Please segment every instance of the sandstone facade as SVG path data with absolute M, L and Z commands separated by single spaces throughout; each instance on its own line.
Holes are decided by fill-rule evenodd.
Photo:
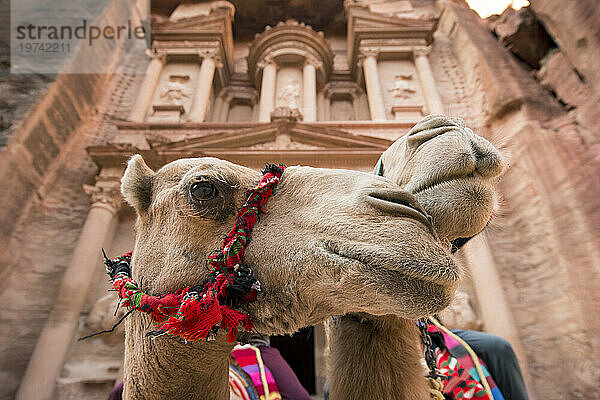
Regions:
M 118 179 L 127 156 L 139 152 L 155 168 L 179 157 L 215 156 L 259 169 L 265 161 L 370 171 L 383 150 L 427 113 L 444 113 L 464 118 L 471 127 L 505 150 L 511 165 L 500 182 L 501 207 L 482 239 L 469 243 L 460 255 L 472 271 L 463 288 L 470 296 L 473 312 L 461 305 L 469 324 L 509 338 L 520 357 L 533 397 L 543 399 L 598 399 L 600 344 L 597 337 L 599 305 L 600 235 L 598 124 L 599 97 L 597 28 L 600 17 L 588 2 L 569 3 L 560 15 L 550 3 L 533 1 L 524 28 L 546 29 L 552 40 L 546 53 L 533 55 L 529 66 L 517 57 L 490 30 L 490 26 L 459 1 L 407 0 L 390 1 L 362 0 L 332 2 L 322 9 L 320 3 L 306 0 L 260 14 L 267 6 L 262 1 L 185 4 L 170 0 L 153 0 L 153 46 L 147 56 L 106 53 L 113 60 L 106 75 L 58 75 L 12 132 L 0 158 L 0 180 L 9 189 L 1 201 L 0 298 L 5 306 L 0 311 L 0 399 L 12 399 L 20 386 L 34 383 L 53 398 L 103 398 L 120 374 L 123 346 L 116 335 L 75 342 L 76 338 L 112 324 L 107 311 L 114 305 L 105 296 L 108 285 L 100 264 L 99 250 L 103 245 L 113 255 L 132 248 L 133 213 L 119 202 Z M 316 391 L 325 379 L 322 330 L 315 329 Z M 521 32 L 520 24 L 507 29 L 497 20 L 493 28 L 497 32 Z M 115 19 L 128 10 L 112 10 Z

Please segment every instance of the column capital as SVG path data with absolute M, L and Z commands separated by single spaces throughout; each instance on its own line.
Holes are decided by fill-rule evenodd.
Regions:
M 146 55 L 152 60 L 159 60 L 164 62 L 166 59 L 167 54 L 166 52 L 162 50 L 158 50 L 154 49 L 154 50 L 147 49 L 146 51 Z
M 198 55 L 202 60 L 208 59 L 212 59 L 215 63 L 217 68 L 221 68 L 223 66 L 222 64 L 220 55 L 218 49 L 214 48 L 206 48 L 202 49 L 197 49 Z
M 353 87 L 355 88 L 351 88 L 348 92 L 349 93 L 353 100 L 357 100 L 363 92 L 359 87 Z
M 428 56 L 430 53 L 432 49 L 432 47 L 430 46 L 418 46 L 420 47 L 415 47 L 413 48 L 413 52 L 414 56 Z
M 273 65 L 276 67 L 277 67 L 277 63 L 275 62 L 274 57 L 270 54 L 268 55 L 267 55 L 261 60 L 256 64 L 259 69 L 263 69 L 268 65 Z
M 305 57 L 305 61 L 304 66 L 308 65 L 312 65 L 315 69 L 319 69 L 323 66 L 322 62 L 315 57 L 311 55 L 306 55 Z
M 377 58 L 378 56 L 381 52 L 381 48 L 379 47 L 375 47 L 371 46 L 367 47 L 362 47 L 362 45 L 359 49 L 359 53 L 358 56 L 359 62 L 363 59 L 367 57 L 372 57 Z
M 225 103 L 229 103 L 235 96 L 235 94 L 233 90 L 229 87 L 226 87 L 219 92 L 218 97 L 220 97 Z
M 90 185 L 84 184 L 83 187 L 84 192 L 90 196 L 90 201 L 93 207 L 99 207 L 108 208 L 115 213 L 122 207 L 122 197 L 120 189 L 120 183 L 121 171 L 111 170 L 106 171 L 104 169 L 100 174 L 96 176 L 96 185 Z

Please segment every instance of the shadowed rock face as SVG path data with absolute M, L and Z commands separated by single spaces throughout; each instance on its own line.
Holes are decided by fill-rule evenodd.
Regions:
M 230 0 L 236 10 L 236 15 L 234 23 L 234 34 L 238 37 L 252 38 L 255 33 L 262 32 L 267 25 L 274 26 L 281 21 L 292 18 L 310 25 L 316 30 L 334 27 L 343 33 L 345 28 L 344 9 L 343 1 L 339 0 L 325 2 L 317 0 L 300 1 L 292 0 Z M 160 0 L 152 2 L 152 14 L 169 15 L 182 1 Z
M 505 46 L 519 58 L 533 68 L 537 69 L 540 65 L 540 60 L 545 56 L 549 49 L 556 46 L 553 41 L 535 15 L 529 7 L 521 9 L 517 11 L 509 7 L 499 16 L 493 16 L 488 19 L 491 28 L 501 42 Z
M 416 318 L 439 311 L 449 303 L 460 273 L 438 240 L 421 207 L 413 196 L 385 178 L 359 172 L 290 166 L 284 173 L 276 193 L 268 202 L 245 253 L 245 260 L 261 282 L 263 291 L 256 303 L 249 304 L 248 309 L 259 330 L 270 333 L 284 333 L 321 322 L 330 315 L 362 311 L 374 314 L 396 314 L 408 318 Z M 207 274 L 205 260 L 208 254 L 220 245 L 222 239 L 233 225 L 235 211 L 243 204 L 245 188 L 254 186 L 261 176 L 257 171 L 214 158 L 184 159 L 172 162 L 154 174 L 138 156 L 132 159 L 122 181 L 122 190 L 126 200 L 138 211 L 137 236 L 133 263 L 136 280 L 142 280 L 150 293 L 159 294 L 202 283 Z M 195 199 L 189 190 L 195 182 L 202 182 L 214 189 L 209 199 Z

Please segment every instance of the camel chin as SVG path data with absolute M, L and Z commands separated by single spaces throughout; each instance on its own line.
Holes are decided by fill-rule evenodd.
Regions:
M 414 194 L 423 207 L 427 210 L 440 237 L 450 241 L 460 237 L 471 237 L 482 231 L 487 224 L 494 211 L 496 200 L 496 193 L 494 187 L 488 182 L 475 177 L 463 177 L 439 183 Z

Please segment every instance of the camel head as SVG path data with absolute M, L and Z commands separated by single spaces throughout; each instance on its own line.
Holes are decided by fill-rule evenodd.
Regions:
M 494 185 L 504 166 L 504 161 L 500 152 L 490 143 L 467 128 L 461 119 L 447 117 L 440 115 L 429 115 L 412 128 L 409 133 L 396 141 L 382 156 L 376 172 L 388 178 L 415 196 L 430 216 L 440 238 L 449 242 L 459 238 L 469 238 L 480 232 L 490 219 L 496 203 Z
M 436 235 L 430 222 L 415 197 L 387 178 L 354 171 L 325 169 L 295 166 L 287 168 L 254 229 L 244 256 L 245 261 L 262 285 L 258 300 L 245 306 L 257 329 L 265 333 L 285 333 L 322 322 L 326 317 L 354 312 L 365 312 L 377 315 L 394 314 L 407 318 L 417 318 L 437 312 L 448 305 L 453 295 L 460 273 Z M 208 275 L 206 260 L 210 253 L 221 246 L 222 241 L 233 225 L 236 212 L 245 201 L 245 189 L 256 185 L 262 175 L 257 171 L 214 158 L 181 159 L 168 164 L 155 172 L 146 165 L 141 156 L 133 156 L 122 179 L 122 192 L 126 201 L 137 211 L 136 242 L 132 264 L 134 277 L 149 294 L 159 295 L 202 283 Z

